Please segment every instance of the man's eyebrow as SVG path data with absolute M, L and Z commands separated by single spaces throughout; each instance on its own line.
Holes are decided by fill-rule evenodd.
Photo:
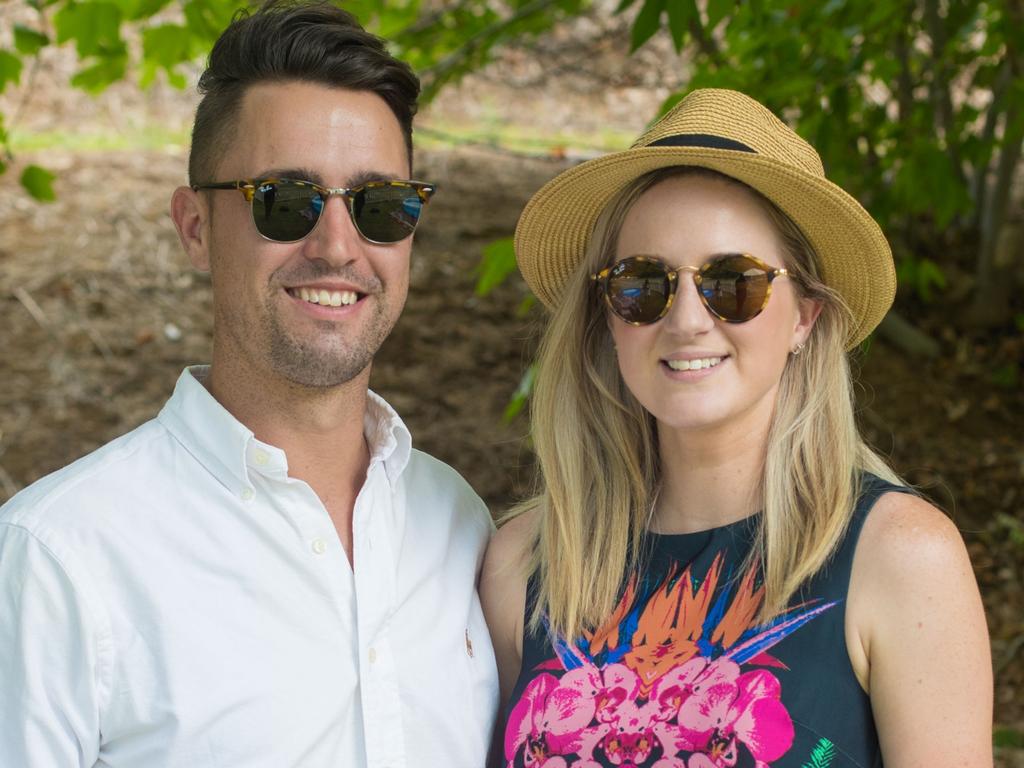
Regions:
M 324 182 L 323 176 L 315 170 L 308 168 L 272 168 L 261 171 L 255 178 L 256 180 L 279 179 L 288 179 L 309 181 L 322 186 L 327 186 Z M 374 170 L 364 170 L 358 172 L 346 179 L 344 186 L 349 188 L 356 187 L 371 181 L 384 181 L 404 178 L 391 173 Z
M 350 177 L 347 183 L 349 187 L 355 187 L 373 181 L 378 181 L 399 180 L 405 177 L 387 172 L 372 170 L 361 171 Z
M 260 171 L 255 177 L 256 180 L 279 179 L 288 179 L 308 181 L 318 184 L 323 185 L 323 180 L 321 175 L 312 169 L 306 168 L 296 168 L 273 168 Z

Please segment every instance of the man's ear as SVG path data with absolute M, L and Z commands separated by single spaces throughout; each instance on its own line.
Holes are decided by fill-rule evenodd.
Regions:
M 183 186 L 175 189 L 170 202 L 170 214 L 175 226 L 180 241 L 192 264 L 196 269 L 204 272 L 210 270 L 210 230 L 209 225 L 210 213 L 206 199 L 190 187 Z

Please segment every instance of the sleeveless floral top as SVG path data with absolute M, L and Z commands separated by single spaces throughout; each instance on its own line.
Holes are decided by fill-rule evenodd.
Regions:
M 600 630 L 569 641 L 544 630 L 524 636 L 522 669 L 509 704 L 500 765 L 509 768 L 748 768 L 840 768 L 882 765 L 869 699 L 860 686 L 849 661 L 844 632 L 845 605 L 856 543 L 867 514 L 881 493 L 907 490 L 866 474 L 846 536 L 828 563 L 801 591 L 785 613 L 762 625 L 755 620 L 763 595 L 757 570 L 741 571 L 757 525 L 757 516 L 707 531 L 675 535 L 651 535 L 651 550 L 644 570 L 629 577 L 616 610 Z M 533 583 L 528 590 L 526 616 L 533 610 Z

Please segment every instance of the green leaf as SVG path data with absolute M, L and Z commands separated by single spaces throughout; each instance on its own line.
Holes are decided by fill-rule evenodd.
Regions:
M 692 0 L 668 0 L 667 4 L 669 27 L 677 53 L 681 52 L 684 45 L 692 12 L 696 10 Z
M 991 372 L 989 378 L 992 383 L 1002 388 L 1012 390 L 1018 390 L 1020 382 L 1020 370 L 1018 366 L 1015 362 L 1007 362 Z
M 234 15 L 243 4 L 233 0 L 212 2 L 208 0 L 190 0 L 184 5 L 184 10 L 187 26 L 197 37 L 203 48 L 209 48 L 231 21 Z
M 736 3 L 735 0 L 708 0 L 707 7 L 707 12 L 708 18 L 707 27 L 708 31 L 714 29 L 717 25 L 730 11 L 735 10 Z
M 825 738 L 821 738 L 813 749 L 809 761 L 804 763 L 802 768 L 827 768 L 835 756 L 835 751 L 833 743 L 829 740 Z
M 9 149 L 7 146 L 8 138 L 8 134 L 4 125 L 4 116 L 0 112 L 0 175 L 6 172 L 8 166 L 6 161 L 9 157 Z
M 150 18 L 170 3 L 170 0 L 115 0 L 122 12 L 124 17 L 129 20 L 137 20 Z
M 947 285 L 946 277 L 940 267 L 933 260 L 926 258 L 922 258 L 919 263 L 917 277 L 917 289 L 921 296 L 926 302 L 930 302 L 933 298 L 932 289 L 934 287 L 945 289 Z
M 20 183 L 33 198 L 42 202 L 51 202 L 57 198 L 53 188 L 53 182 L 56 177 L 53 173 L 37 165 L 29 165 L 24 170 L 20 178 Z
M 931 302 L 934 298 L 933 288 L 945 289 L 947 285 L 947 280 L 943 271 L 937 263 L 927 257 L 919 258 L 909 256 L 900 260 L 897 269 L 897 282 L 911 286 L 918 297 L 927 303 Z
M 96 2 L 70 3 L 61 8 L 54 16 L 53 22 L 57 33 L 57 43 L 63 43 L 73 39 L 80 58 L 116 52 L 124 48 L 120 36 L 121 10 L 111 2 Z
M 508 275 L 515 271 L 516 267 L 513 238 L 505 238 L 490 243 L 484 247 L 482 259 L 477 268 L 478 279 L 475 288 L 475 293 L 479 296 L 486 296 L 506 279 Z
M 192 42 L 193 38 L 188 29 L 182 26 L 170 24 L 166 24 L 146 29 L 142 32 L 143 44 L 143 56 L 145 60 L 150 61 L 170 72 L 176 65 L 191 59 L 192 55 Z
M 618 15 L 634 4 L 636 0 L 621 0 L 619 4 L 616 8 L 614 13 Z
M 16 49 L 23 55 L 35 55 L 43 47 L 49 43 L 49 39 L 47 35 L 20 24 L 14 25 L 14 41 Z
M 18 85 L 23 64 L 20 58 L 6 50 L 0 50 L 0 94 L 4 91 L 8 82 Z
M 517 318 L 525 318 L 536 304 L 537 300 L 535 296 L 531 293 L 524 297 L 520 304 L 516 307 L 515 314 Z M 1020 317 L 1024 318 L 1024 314 Z
M 645 0 L 645 3 L 634 22 L 631 34 L 631 53 L 637 50 L 659 30 L 661 16 L 664 11 L 667 0 Z
M 523 409 L 532 392 L 534 385 L 536 373 L 536 364 L 532 364 L 527 369 L 521 379 L 513 396 L 507 406 L 503 414 L 503 421 L 507 423 L 512 421 Z
M 81 70 L 72 77 L 70 82 L 74 86 L 93 94 L 99 93 L 113 83 L 124 78 L 128 56 L 122 55 L 101 59 L 93 65 Z

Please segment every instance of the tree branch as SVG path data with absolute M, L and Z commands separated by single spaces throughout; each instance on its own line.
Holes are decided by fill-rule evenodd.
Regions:
M 946 144 L 945 148 L 952 160 L 959 182 L 966 188 L 967 183 L 955 133 L 954 120 L 954 113 L 951 96 L 951 87 L 944 50 L 947 42 L 947 31 L 940 16 L 938 0 L 926 0 L 924 7 L 925 25 L 932 42 L 932 57 L 934 61 L 934 70 L 929 89 L 939 128 Z
M 909 38 L 911 26 L 908 18 L 908 24 L 898 32 L 898 38 L 896 42 L 896 55 L 901 67 L 897 83 L 897 101 L 899 109 L 899 121 L 905 129 L 913 110 L 913 84 L 910 73 L 910 42 Z M 912 7 L 907 16 L 912 15 Z
M 994 143 L 996 129 L 1000 118 L 1004 113 L 1003 100 L 1012 79 L 1012 67 L 1008 57 L 1003 61 L 992 89 L 992 98 L 989 104 L 980 138 L 982 146 Z M 988 200 L 988 180 L 991 157 L 984 166 L 974 169 L 972 196 L 975 206 L 972 228 L 980 231 L 982 224 L 982 219 Z
M 981 219 L 982 224 L 976 276 L 977 280 L 971 318 L 974 322 L 985 326 L 1002 323 L 1007 312 L 1008 291 L 1004 281 L 1000 281 L 996 261 L 997 243 L 1010 206 L 1012 185 L 1024 146 L 1024 137 L 1019 127 L 1021 119 L 1020 111 L 1016 104 L 1011 104 L 1004 115 L 1004 134 L 996 168 L 995 177 Z
M 688 24 L 690 33 L 692 37 L 697 44 L 700 51 L 707 56 L 716 66 L 720 68 L 724 67 L 725 62 L 720 49 L 717 43 L 704 27 L 697 13 L 691 13 Z
M 462 0 L 456 3 L 447 2 L 441 5 L 438 9 L 428 13 L 417 19 L 414 23 L 392 36 L 391 41 L 399 45 L 403 45 L 403 38 L 414 37 L 432 28 L 446 15 L 466 10 L 479 3 L 474 0 Z
M 940 346 L 933 338 L 911 324 L 904 318 L 894 311 L 889 311 L 880 323 L 878 330 L 879 335 L 900 349 L 915 357 L 933 358 L 939 356 Z
M 434 65 L 421 71 L 420 76 L 425 80 L 430 79 L 425 92 L 432 94 L 447 77 L 489 41 L 497 37 L 508 28 L 531 16 L 542 12 L 557 4 L 557 0 L 535 0 L 521 8 L 510 16 L 481 30 L 467 39 L 461 46 Z

